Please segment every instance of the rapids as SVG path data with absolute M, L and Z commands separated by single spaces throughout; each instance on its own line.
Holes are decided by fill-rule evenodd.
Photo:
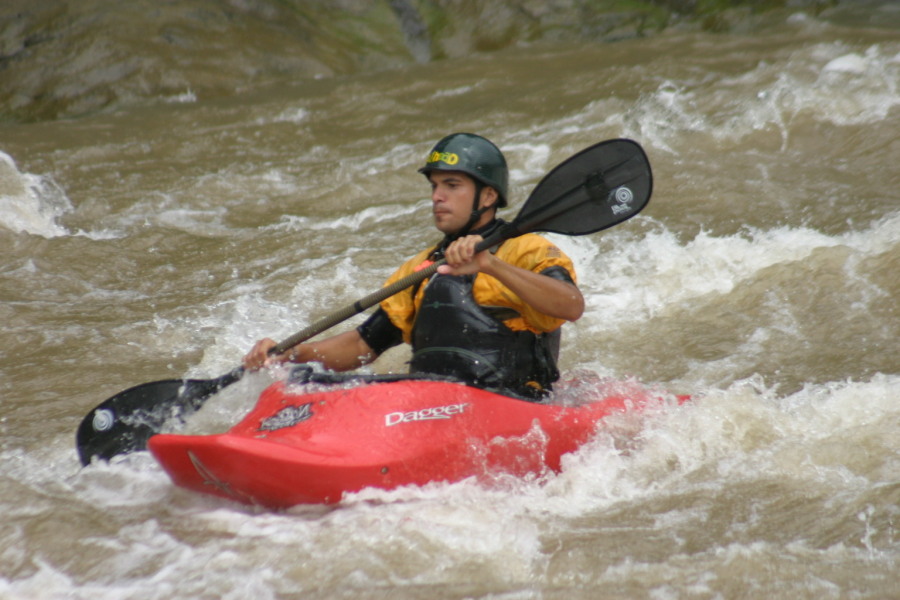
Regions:
M 0 599 L 388 598 L 900 598 L 900 169 L 900 19 L 895 2 L 842 3 L 840 17 L 781 12 L 766 27 L 718 32 L 673 28 L 652 36 L 609 43 L 546 41 L 463 57 L 313 79 L 271 80 L 226 97 L 189 93 L 75 118 L 0 124 Z M 74 448 L 74 430 L 91 407 L 130 385 L 169 377 L 222 375 L 261 336 L 282 338 L 377 288 L 403 259 L 434 241 L 426 183 L 416 171 L 433 142 L 452 130 L 484 133 L 505 151 L 512 168 L 511 217 L 542 174 L 576 151 L 603 139 L 626 136 L 642 143 L 654 167 L 654 197 L 637 218 L 591 237 L 553 237 L 574 258 L 587 303 L 586 315 L 563 333 L 561 397 L 575 399 L 620 380 L 694 395 L 687 405 L 609 419 L 589 444 L 567 457 L 560 475 L 360 492 L 334 508 L 301 507 L 275 514 L 176 489 L 146 452 L 81 469 Z M 246 377 L 211 401 L 187 426 L 194 431 L 219 432 L 241 418 L 262 388 L 284 373 L 275 370 Z M 409 355 L 397 348 L 371 368 L 399 372 Z

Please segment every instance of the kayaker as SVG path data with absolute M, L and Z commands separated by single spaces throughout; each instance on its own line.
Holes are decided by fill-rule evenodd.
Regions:
M 279 355 L 267 355 L 277 342 L 268 338 L 258 341 L 242 362 L 251 370 L 276 362 L 318 362 L 328 369 L 344 372 L 372 362 L 385 350 L 404 342 L 412 344 L 411 373 L 428 373 L 455 377 L 472 385 L 527 399 L 538 400 L 546 395 L 559 375 L 556 364 L 562 323 L 580 318 L 585 302 L 577 287 L 573 263 L 556 245 L 536 234 L 526 234 L 507 240 L 495 249 L 475 254 L 475 245 L 503 223 L 495 214 L 508 203 L 508 167 L 502 152 L 486 138 L 468 133 L 454 133 L 440 140 L 429 154 L 425 165 L 418 170 L 430 181 L 434 224 L 445 236 L 439 244 L 412 257 L 387 280 L 387 285 L 443 257 L 448 260 L 428 282 L 390 297 L 358 328 L 319 341 L 302 343 Z

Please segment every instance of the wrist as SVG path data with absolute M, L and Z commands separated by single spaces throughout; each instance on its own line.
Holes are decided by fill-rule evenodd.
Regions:
M 484 251 L 485 257 L 479 266 L 479 271 L 492 276 L 498 279 L 505 266 L 509 266 L 509 265 L 495 256 L 489 251 Z
M 286 362 L 296 363 L 299 362 L 303 362 L 301 355 L 302 354 L 300 344 L 291 348 L 284 354 L 282 356 Z

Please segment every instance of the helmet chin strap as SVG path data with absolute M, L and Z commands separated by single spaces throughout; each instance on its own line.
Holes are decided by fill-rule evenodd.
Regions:
M 481 193 L 486 186 L 479 181 L 475 180 L 475 192 L 473 202 L 473 208 L 468 221 L 464 227 L 458 232 L 453 235 L 454 239 L 461 238 L 468 234 L 485 212 L 495 207 L 491 205 L 479 208 Z

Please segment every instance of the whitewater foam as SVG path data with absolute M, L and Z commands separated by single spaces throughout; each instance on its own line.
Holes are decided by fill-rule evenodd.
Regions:
M 850 249 L 860 258 L 876 256 L 895 248 L 899 241 L 896 233 L 900 228 L 900 211 L 875 222 L 868 229 L 832 235 L 804 227 L 782 227 L 764 230 L 749 229 L 733 235 L 717 236 L 702 231 L 693 239 L 685 243 L 673 232 L 660 225 L 641 238 L 610 232 L 604 240 L 585 238 L 559 238 L 558 242 L 574 260 L 588 305 L 597 308 L 602 318 L 595 319 L 586 314 L 593 326 L 615 325 L 650 318 L 666 307 L 711 294 L 726 294 L 772 265 L 801 262 L 819 249 L 842 246 Z M 610 251 L 600 250 L 610 245 L 615 247 Z M 857 277 L 851 270 L 846 276 Z
M 20 172 L 12 157 L 0 150 L 0 226 L 17 233 L 28 233 L 48 238 L 69 235 L 68 231 L 57 223 L 57 219 L 72 210 L 72 205 L 62 188 L 51 177 Z

